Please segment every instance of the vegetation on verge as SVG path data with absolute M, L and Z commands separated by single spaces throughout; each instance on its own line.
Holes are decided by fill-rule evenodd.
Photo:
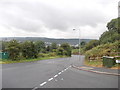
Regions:
M 108 30 L 103 33 L 100 37 L 99 40 L 92 40 L 83 47 L 81 49 L 81 53 L 84 54 L 85 54 L 85 64 L 91 66 L 102 67 L 102 57 L 105 56 L 120 56 L 120 18 L 115 18 L 117 19 L 112 19 L 111 21 L 107 23 L 107 26 Z M 120 64 L 116 64 L 114 67 L 118 66 L 119 68 L 120 66 Z
M 5 63 L 9 62 L 7 63 L 12 62 L 17 62 L 32 61 L 44 59 L 54 58 L 63 57 L 67 57 L 71 56 L 71 48 L 69 44 L 68 43 L 64 43 L 59 46 L 55 43 L 50 44 L 52 45 L 47 45 L 42 41 L 38 41 L 34 42 L 32 41 L 28 41 L 20 42 L 16 40 L 12 40 L 7 42 L 2 41 L 2 49 L 1 51 L 3 52 L 7 52 L 9 55 L 9 59 L 7 60 L 2 59 L 2 62 L 7 62 Z
M 68 56 L 56 56 L 44 55 L 44 57 L 42 57 L 31 59 L 23 59 L 15 61 L 11 60 L 7 60 L 3 59 L 5 60 L 0 60 L 0 64 L 6 64 L 15 63 L 19 63 L 30 62 L 42 60 L 50 59 L 59 58 L 63 58 Z M 47 56 L 47 57 L 46 58 L 46 56 Z

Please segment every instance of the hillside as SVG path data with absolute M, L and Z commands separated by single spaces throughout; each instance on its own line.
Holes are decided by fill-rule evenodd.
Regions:
M 103 61 L 102 57 L 105 56 L 112 56 L 119 60 L 120 58 L 119 59 L 120 53 L 120 24 L 117 24 L 120 22 L 120 18 L 115 18 L 117 19 L 112 19 L 111 21 L 107 23 L 107 26 L 108 30 L 103 33 L 100 37 L 99 40 L 95 41 L 92 41 L 92 44 L 91 41 L 88 43 L 87 44 L 83 49 L 85 56 L 86 60 L 85 61 L 85 65 L 98 67 L 102 67 L 103 65 Z M 112 64 L 112 66 L 118 69 L 119 67 L 120 69 L 120 64 Z
M 40 40 L 46 42 L 51 42 L 49 43 L 56 42 L 57 44 L 68 43 L 72 45 L 78 44 L 79 39 L 57 39 L 51 38 L 37 37 L 3 37 L 2 40 L 7 41 L 9 41 L 13 39 L 17 40 L 22 42 L 28 40 L 35 41 Z M 92 40 L 93 39 L 81 39 L 81 41 L 83 41 L 88 42 Z

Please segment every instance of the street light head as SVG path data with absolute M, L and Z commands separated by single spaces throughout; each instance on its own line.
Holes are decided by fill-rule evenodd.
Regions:
M 74 28 L 73 30 L 75 30 Z

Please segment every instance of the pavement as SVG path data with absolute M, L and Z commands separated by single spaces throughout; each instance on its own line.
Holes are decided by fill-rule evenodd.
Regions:
M 79 59 L 77 60 L 80 60 L 79 62 L 81 63 L 75 63 L 73 63 L 72 67 L 80 70 L 91 72 L 100 74 L 104 74 L 113 75 L 120 76 L 120 69 L 113 69 L 102 67 L 95 67 L 87 66 L 83 64 L 83 60 L 82 62 L 81 61 L 82 60 L 84 59 L 84 56 L 78 57 L 80 56 L 76 57 Z
M 7 64 L 3 64 L 2 67 L 2 88 L 31 88 L 31 90 L 35 90 L 38 88 L 118 88 L 118 76 L 116 75 L 112 75 L 100 74 L 88 71 L 91 70 L 99 71 L 103 72 L 103 69 L 96 68 L 84 66 L 83 64 L 84 58 L 84 56 L 72 55 L 72 57 L 64 58 L 51 59 L 47 60 L 43 60 L 32 62 L 21 63 Z M 116 73 L 116 71 L 108 70 L 110 74 L 111 73 Z M 104 69 L 105 73 L 106 72 L 105 70 L 107 69 Z
M 79 67 L 79 66 L 72 65 L 72 67 L 80 70 L 91 72 L 100 74 L 104 74 L 111 75 L 120 76 L 119 71 L 118 69 L 114 70 L 113 69 L 103 68 L 93 67 L 83 66 Z

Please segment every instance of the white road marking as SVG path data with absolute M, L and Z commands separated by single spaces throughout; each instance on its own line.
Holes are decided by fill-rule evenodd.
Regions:
M 49 81 L 54 80 L 52 79 L 54 78 L 50 78 L 50 79 L 47 80 Z
M 46 84 L 48 82 L 43 82 L 43 83 L 39 85 L 42 86 Z
M 67 69 L 64 69 L 65 72 Z
M 53 76 L 55 77 L 59 76 L 57 75 Z
M 62 72 L 57 73 L 60 75 L 61 73 Z
M 66 69 L 68 69 L 67 67 Z
M 68 68 L 72 66 L 69 66 L 69 67 L 65 69 L 58 73 L 60 76 L 60 74 L 68 69 L 70 69 Z M 46 84 L 48 82 L 43 82 L 43 83 L 39 85 L 42 86 Z M 35 90 L 39 87 L 35 87 L 31 90 Z M 53 80 L 53 79 L 54 78 L 50 78 L 50 79 L 47 80 L 49 81 Z M 57 74 L 53 77 L 57 77 L 58 75 Z M 58 80 L 56 79 L 54 80 L 56 81 Z M 60 79 L 63 80 L 63 78 Z
M 35 87 L 31 90 L 35 90 L 39 87 Z

